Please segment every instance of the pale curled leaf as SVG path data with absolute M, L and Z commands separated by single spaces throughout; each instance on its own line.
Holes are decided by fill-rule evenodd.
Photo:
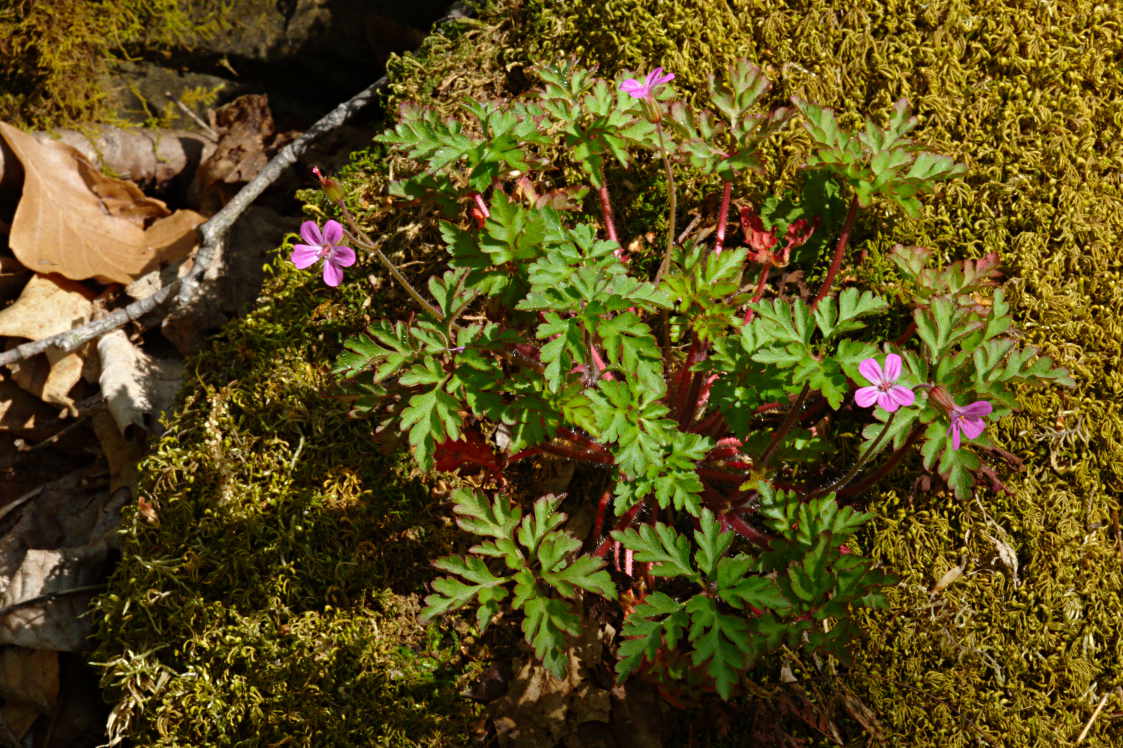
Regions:
M 134 345 L 123 331 L 115 330 L 98 340 L 97 350 L 101 366 L 99 382 L 110 413 L 122 434 L 130 424 L 146 431 L 151 431 L 158 414 L 172 404 L 182 381 L 183 366 L 174 360 L 152 359 Z

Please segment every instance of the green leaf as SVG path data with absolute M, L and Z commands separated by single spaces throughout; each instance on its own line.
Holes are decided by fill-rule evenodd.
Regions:
M 541 597 L 530 597 L 522 607 L 525 616 L 522 627 L 526 641 L 532 645 L 536 655 L 553 675 L 560 679 L 565 677 L 568 665 L 568 659 L 565 654 L 566 634 L 575 636 L 580 632 L 579 619 L 564 601 Z
M 637 561 L 654 563 L 650 574 L 663 577 L 682 576 L 697 582 L 700 578 L 699 574 L 692 569 L 690 559 L 690 541 L 685 537 L 680 535 L 671 527 L 661 522 L 654 525 L 643 525 L 637 530 L 633 528 L 621 531 L 612 531 L 611 536 L 626 548 L 633 551 Z
M 616 600 L 617 592 L 609 573 L 603 570 L 605 562 L 602 558 L 590 556 L 581 556 L 556 571 L 543 571 L 543 579 L 552 586 L 564 597 L 573 597 L 575 593 L 574 588 L 580 588 L 597 594 L 607 599 Z M 575 550 L 580 547 L 580 542 L 574 539 L 576 545 L 570 550 Z
M 502 555 L 510 569 L 516 570 L 525 565 L 522 555 L 511 539 L 515 529 L 522 518 L 521 508 L 512 504 L 505 496 L 497 496 L 491 503 L 479 492 L 458 487 L 452 494 L 457 525 L 464 531 L 486 537 L 494 538 L 496 542 L 490 545 L 486 544 L 474 547 L 471 551 L 488 555 Z
M 434 565 L 441 570 L 460 575 L 474 584 L 467 584 L 452 577 L 439 578 L 433 582 L 434 593 L 426 597 L 421 619 L 426 622 L 439 615 L 465 606 L 478 596 L 483 606 L 480 611 L 486 610 L 489 614 L 485 617 L 481 615 L 479 622 L 482 632 L 497 610 L 497 604 L 508 595 L 502 586 L 509 579 L 495 576 L 486 566 L 483 560 L 475 557 L 446 557 L 437 560 Z
M 749 640 L 749 628 L 747 622 L 738 617 L 722 613 L 718 610 L 714 600 L 703 595 L 697 595 L 686 604 L 685 609 L 691 616 L 690 640 L 694 647 L 692 662 L 696 667 L 705 664 L 707 673 L 714 679 L 716 690 L 725 701 L 731 697 L 734 684 L 738 681 L 741 673 L 749 664 L 748 655 L 752 649 Z
M 770 610 L 783 616 L 792 610 L 792 604 L 772 578 L 759 576 L 744 577 L 746 572 L 753 562 L 749 557 L 724 558 L 719 562 L 717 577 L 718 593 L 721 599 L 738 610 L 744 609 L 746 606 L 760 610 Z
M 618 650 L 618 661 L 616 667 L 617 679 L 621 682 L 645 660 L 654 662 L 658 652 L 663 646 L 672 651 L 677 645 L 689 620 L 683 605 L 661 592 L 651 592 L 625 619 L 621 635 L 623 639 Z
M 697 567 L 705 577 L 712 578 L 716 576 L 718 562 L 732 544 L 734 537 L 732 532 L 722 530 L 720 524 L 710 510 L 703 508 L 700 520 L 700 529 L 694 532 L 694 539 L 698 549 L 694 556 Z

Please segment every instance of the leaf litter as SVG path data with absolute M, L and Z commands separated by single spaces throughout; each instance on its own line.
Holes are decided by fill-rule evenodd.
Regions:
M 222 252 L 203 280 L 204 293 L 170 319 L 143 319 L 67 353 L 57 348 L 0 368 L 0 621 L 0 744 L 14 744 L 68 729 L 63 714 L 83 712 L 81 705 L 65 705 L 67 688 L 60 686 L 60 658 L 87 651 L 93 624 L 84 615 L 93 596 L 101 590 L 117 550 L 116 530 L 123 505 L 143 500 L 136 493 L 137 467 L 149 439 L 160 434 L 159 415 L 173 404 L 184 375 L 183 357 L 205 342 L 205 333 L 220 326 L 253 299 L 261 280 L 263 259 L 293 220 L 255 206 L 236 223 L 230 241 L 239 252 Z M 193 208 L 170 209 L 164 201 L 148 196 L 135 183 L 103 174 L 95 164 L 103 154 L 95 147 L 81 148 L 0 122 L 0 351 L 72 330 L 138 298 L 149 296 L 188 272 L 199 245 L 198 227 L 263 166 L 290 134 L 276 134 L 265 97 L 251 95 L 223 108 L 216 119 L 218 139 L 200 151 Z M 109 159 L 128 168 L 113 170 L 157 182 L 175 177 L 189 166 L 186 158 L 173 158 L 171 168 L 150 168 L 155 144 L 176 156 L 175 145 L 192 136 L 176 133 L 166 137 L 104 132 L 97 142 L 112 141 Z M 67 140 L 81 146 L 83 139 L 70 132 Z

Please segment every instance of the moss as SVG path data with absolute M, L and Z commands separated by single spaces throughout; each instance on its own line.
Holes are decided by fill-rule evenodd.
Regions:
M 101 84 L 112 60 L 129 58 L 131 50 L 142 47 L 155 51 L 174 47 L 185 50 L 247 19 L 247 2 L 235 0 L 57 0 L 49 2 L 21 1 L 0 6 L 0 119 L 28 128 L 46 128 L 113 119 Z
M 420 99 L 447 110 L 462 96 L 500 98 L 525 92 L 534 62 L 575 55 L 611 73 L 663 64 L 687 93 L 736 56 L 748 56 L 770 69 L 778 97 L 799 93 L 854 117 L 882 113 L 899 97 L 908 97 L 923 120 L 915 140 L 968 164 L 968 176 L 927 199 L 920 220 L 877 211 L 864 219 L 858 242 L 876 258 L 896 242 L 930 245 L 945 260 L 999 251 L 1009 275 L 1008 290 L 1026 338 L 1075 374 L 1077 389 L 1026 388 L 1021 411 L 994 428 L 1004 447 L 1028 461 L 1003 492 L 980 489 L 970 503 L 914 489 L 915 463 L 868 502 L 878 519 L 863 543 L 901 583 L 890 591 L 890 609 L 869 613 L 850 666 L 797 668 L 797 677 L 846 740 L 902 745 L 1055 745 L 1075 740 L 1103 696 L 1123 686 L 1123 648 L 1117 619 L 1123 602 L 1119 486 L 1123 485 L 1123 270 L 1117 254 L 1123 243 L 1123 70 L 1119 66 L 1123 13 L 1115 4 L 1077 0 L 1066 5 L 956 0 L 866 0 L 844 8 L 831 0 L 750 1 L 504 0 L 453 34 L 431 36 L 420 54 L 393 60 L 390 102 Z M 427 650 L 411 615 L 430 560 L 453 542 L 426 490 L 369 447 L 369 424 L 347 423 L 325 371 L 342 335 L 401 301 L 385 283 L 364 311 L 364 284 L 345 284 L 338 295 L 325 293 L 314 278 L 293 275 L 279 260 L 258 310 L 231 328 L 199 362 L 169 436 L 146 466 L 146 494 L 162 517 L 158 529 L 135 517 L 127 528 L 124 559 L 104 606 L 101 658 L 136 743 L 195 744 L 291 733 L 303 742 L 335 714 L 341 740 L 438 742 L 466 734 L 450 714 L 463 707 L 453 683 L 472 667 L 448 641 L 429 650 L 435 670 L 418 669 L 399 647 Z M 386 245 L 421 275 L 437 268 L 441 251 L 431 228 L 385 209 L 386 164 L 373 151 L 358 156 L 347 180 L 353 204 Z M 751 196 L 789 183 L 807 140 L 798 136 L 774 151 L 770 173 L 738 190 Z M 1085 745 L 1118 745 L 1123 733 L 1116 700 L 1092 723 Z M 232 715 L 207 735 L 189 714 L 206 703 Z M 276 679 L 306 683 L 306 718 L 276 689 Z M 423 704 L 435 728 L 413 733 L 412 704 Z M 638 193 L 629 211 L 658 215 L 658 201 Z M 940 592 L 930 592 L 946 570 L 959 565 L 965 574 Z M 341 714 L 368 709 L 379 718 L 363 726 Z M 790 732 L 819 735 L 789 718 Z M 772 684 L 779 664 L 761 666 Z

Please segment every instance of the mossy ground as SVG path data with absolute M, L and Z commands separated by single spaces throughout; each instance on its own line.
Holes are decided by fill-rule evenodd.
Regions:
M 888 591 L 890 608 L 868 614 L 851 663 L 838 669 L 788 661 L 809 705 L 834 716 L 844 741 L 861 744 L 1054 746 L 1075 741 L 1105 695 L 1108 699 L 1083 745 L 1123 744 L 1123 540 L 1119 524 L 1123 463 L 1123 171 L 1123 8 L 1084 0 L 1062 3 L 871 0 L 844 6 L 830 0 L 747 1 L 504 0 L 455 34 L 430 38 L 420 56 L 393 63 L 393 100 L 416 99 L 445 106 L 468 94 L 499 98 L 524 92 L 533 62 L 575 55 L 606 73 L 664 65 L 687 93 L 735 57 L 749 57 L 769 69 L 778 98 L 797 93 L 851 116 L 885 114 L 895 99 L 906 96 L 923 119 L 915 140 L 968 165 L 968 175 L 928 198 L 920 221 L 875 211 L 860 222 L 857 241 L 876 258 L 896 242 L 929 245 L 945 260 L 999 252 L 1023 335 L 1075 375 L 1077 389 L 1026 388 L 1021 412 L 993 427 L 1003 447 L 1027 460 L 1003 493 L 980 488 L 967 503 L 916 488 L 916 464 L 867 502 L 876 518 L 866 548 L 900 583 Z M 103 609 L 101 656 L 113 694 L 137 744 L 310 744 L 464 743 L 467 700 L 457 694 L 474 663 L 486 659 L 486 649 L 426 633 L 413 618 L 431 559 L 455 542 L 438 500 L 370 442 L 370 424 L 348 422 L 326 371 L 342 337 L 384 310 L 404 308 L 385 283 L 365 310 L 364 265 L 337 294 L 287 268 L 279 255 L 261 303 L 246 320 L 233 324 L 199 361 L 168 436 L 145 466 L 145 494 L 161 519 L 157 528 L 135 515 L 127 526 L 125 555 Z M 384 165 L 370 157 L 347 180 L 373 227 L 423 275 L 435 262 L 434 238 L 384 209 Z M 807 146 L 798 135 L 773 154 L 771 172 L 744 192 L 759 195 L 793 178 L 788 160 Z M 936 581 L 957 565 L 964 575 L 936 593 Z M 205 706 L 226 717 L 200 719 Z M 779 658 L 761 671 L 775 679 Z M 727 741 L 752 732 L 738 725 Z
M 7 2 L 0 4 L 0 119 L 30 129 L 79 125 L 115 119 L 104 87 L 104 76 L 113 60 L 129 59 L 132 52 L 141 47 L 151 50 L 172 48 L 189 49 L 213 35 L 250 21 L 262 0 L 53 0 L 49 2 Z

